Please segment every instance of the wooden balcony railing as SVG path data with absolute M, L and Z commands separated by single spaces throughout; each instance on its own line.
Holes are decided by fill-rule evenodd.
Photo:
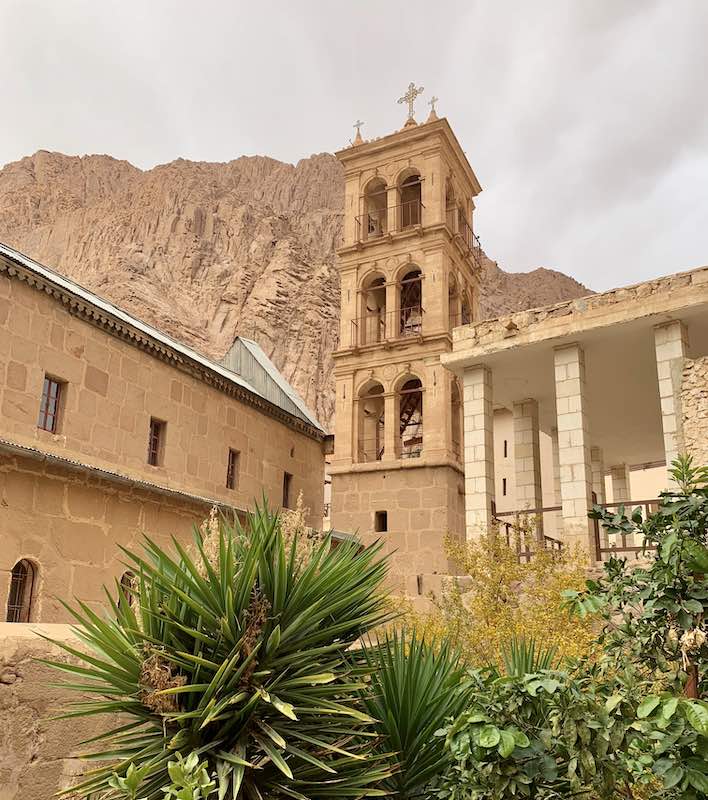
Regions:
M 603 545 L 603 529 L 599 520 L 593 520 L 594 526 L 596 559 L 600 562 L 605 554 L 633 554 L 637 556 L 645 551 L 655 549 L 655 545 L 642 543 L 629 542 L 626 533 L 617 534 L 604 531 L 604 534 L 607 538 L 607 546 Z M 660 503 L 659 499 L 633 501 L 629 500 L 610 503 L 598 504 L 599 508 L 614 510 L 619 518 L 624 514 L 630 515 L 635 508 L 641 508 L 644 520 L 648 515 L 657 511 Z

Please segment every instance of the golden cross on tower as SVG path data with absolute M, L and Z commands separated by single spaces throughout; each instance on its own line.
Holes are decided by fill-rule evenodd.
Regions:
M 424 87 L 420 87 L 416 88 L 415 84 L 411 81 L 405 94 L 398 100 L 398 104 L 407 103 L 408 105 L 408 121 L 414 121 L 414 114 L 413 105 L 416 98 L 424 92 Z

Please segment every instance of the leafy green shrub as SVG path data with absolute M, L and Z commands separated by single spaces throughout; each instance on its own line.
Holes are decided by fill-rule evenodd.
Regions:
M 376 547 L 360 549 L 356 543 L 341 543 L 333 552 L 327 539 L 312 548 L 307 562 L 299 563 L 297 535 L 287 545 L 277 515 L 259 508 L 244 528 L 218 521 L 207 538 L 197 536 L 192 553 L 175 541 L 173 555 L 146 539 L 144 556 L 124 551 L 136 577 L 133 605 L 111 601 L 112 618 L 102 618 L 82 602 L 74 613 L 78 633 L 93 653 L 88 656 L 63 643 L 56 643 L 85 662 L 81 665 L 53 663 L 74 678 L 69 688 L 94 697 L 77 703 L 67 716 L 120 713 L 124 722 L 93 741 L 102 749 L 89 757 L 100 765 L 70 791 L 83 796 L 124 797 L 128 789 L 120 781 L 133 781 L 135 797 L 157 800 L 166 790 L 181 799 L 197 792 L 210 792 L 209 782 L 214 779 L 219 800 L 283 796 L 302 798 L 360 797 L 382 793 L 376 788 L 391 773 L 383 754 L 372 749 L 372 721 L 360 694 L 364 685 L 346 650 L 364 634 L 387 621 L 386 601 L 381 586 L 387 568 Z
M 633 717 L 619 712 L 627 698 L 620 694 L 609 704 L 610 692 L 592 673 L 545 670 L 529 674 L 500 675 L 495 668 L 471 671 L 464 685 L 473 698 L 468 708 L 452 722 L 437 733 L 445 739 L 453 759 L 453 765 L 444 778 L 439 797 L 454 800 L 485 798 L 491 800 L 518 797 L 552 800 L 571 797 L 611 798 L 618 788 L 635 779 L 628 757 L 640 735 L 632 727 Z
M 672 475 L 677 486 L 675 490 L 662 493 L 658 511 L 644 519 L 638 507 L 628 517 L 621 507 L 617 514 L 596 507 L 592 513 L 612 533 L 642 534 L 646 543 L 657 546 L 654 557 L 649 567 L 630 569 L 626 561 L 614 558 L 605 565 L 605 576 L 598 581 L 588 581 L 584 591 L 566 591 L 567 604 L 581 614 L 601 612 L 604 625 L 600 641 L 605 651 L 620 660 L 627 659 L 649 673 L 664 686 L 696 697 L 700 695 L 699 684 L 707 680 L 708 650 L 706 623 L 708 616 L 708 584 L 704 578 L 708 568 L 708 467 L 695 468 L 689 457 L 681 457 L 673 463 Z

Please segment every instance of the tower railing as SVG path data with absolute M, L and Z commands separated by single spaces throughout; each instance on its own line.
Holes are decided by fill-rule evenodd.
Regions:
M 458 240 L 467 251 L 471 253 L 477 263 L 481 263 L 482 250 L 479 238 L 473 231 L 471 226 L 466 217 L 464 211 L 460 206 L 451 206 L 446 209 L 446 223 L 449 230 Z
M 420 304 L 393 311 L 385 311 L 373 312 L 364 316 L 351 320 L 351 347 L 357 347 L 401 339 L 411 336 L 421 335 L 423 331 L 423 325 L 424 309 Z
M 356 241 L 362 242 L 379 238 L 389 233 L 400 232 L 422 225 L 424 206 L 420 200 L 412 200 L 393 206 L 377 209 L 371 209 L 355 218 L 356 224 Z

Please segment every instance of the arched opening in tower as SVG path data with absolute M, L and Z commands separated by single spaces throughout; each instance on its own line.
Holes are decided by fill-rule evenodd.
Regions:
M 417 378 L 410 378 L 401 386 L 399 401 L 399 449 L 401 458 L 416 458 L 421 455 L 423 447 L 423 390 L 421 381 Z
M 358 462 L 380 461 L 383 457 L 384 451 L 385 419 L 385 406 L 383 386 L 377 382 L 371 381 L 365 385 L 359 393 L 358 404 Z

